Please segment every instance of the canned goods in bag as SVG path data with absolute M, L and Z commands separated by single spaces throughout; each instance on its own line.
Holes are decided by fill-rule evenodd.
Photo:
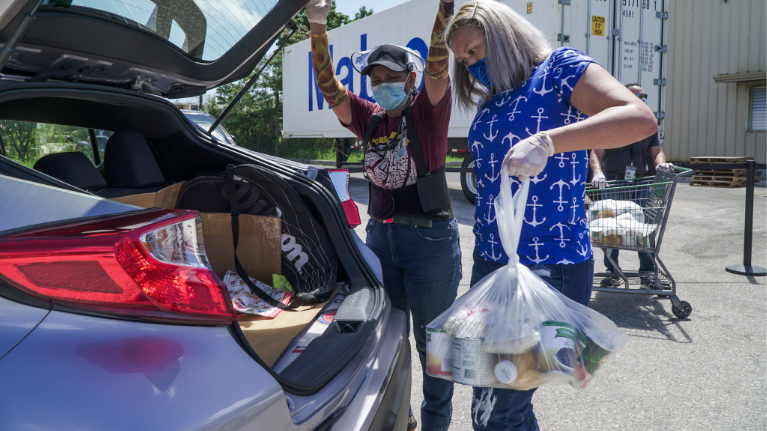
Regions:
M 485 355 L 480 348 L 481 340 L 455 337 L 452 344 L 453 349 L 453 380 L 458 383 L 475 386 L 480 386 L 483 379 L 482 373 L 485 371 L 486 366 Z
M 552 376 L 556 374 L 560 374 L 564 377 L 573 376 L 576 363 L 576 339 L 575 328 L 567 323 L 551 321 L 546 321 L 541 324 L 541 339 L 539 361 L 540 371 Z
M 602 365 L 603 361 L 608 357 L 611 352 L 610 350 L 602 346 L 591 338 L 585 337 L 585 344 L 579 356 L 579 361 L 584 367 L 588 373 L 593 375 Z
M 452 348 L 451 337 L 447 332 L 441 329 L 435 329 L 426 327 L 426 361 L 427 373 L 434 376 L 443 376 L 448 377 L 452 376 L 453 372 Z

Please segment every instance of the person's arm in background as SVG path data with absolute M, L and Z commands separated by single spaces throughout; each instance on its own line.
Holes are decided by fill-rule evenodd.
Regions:
M 428 55 L 424 71 L 424 85 L 432 107 L 436 107 L 444 97 L 448 88 L 449 82 L 449 51 L 444 39 L 444 32 L 446 23 L 453 14 L 454 8 L 453 0 L 442 0 L 440 3 L 438 13 L 433 27 Z
M 589 162 L 593 173 L 592 182 L 592 186 L 599 188 L 604 188 L 606 185 L 606 177 L 602 170 L 602 160 L 605 150 L 601 149 L 590 150 L 590 155 Z
M 346 89 L 336 77 L 329 48 L 328 36 L 325 22 L 332 6 L 331 0 L 327 0 L 322 6 L 317 6 L 315 1 L 305 7 L 305 11 L 310 22 L 311 30 L 311 47 L 312 59 L 318 86 L 325 99 L 342 124 L 349 126 L 352 122 L 352 111 Z
M 667 169 L 671 169 L 674 164 L 668 163 L 662 146 L 658 145 L 649 148 L 650 158 L 653 162 L 656 169 L 660 168 Z

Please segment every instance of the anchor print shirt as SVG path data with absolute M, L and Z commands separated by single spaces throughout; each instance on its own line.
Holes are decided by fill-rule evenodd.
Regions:
M 581 121 L 588 118 L 569 103 L 573 89 L 588 65 L 596 62 L 575 49 L 564 47 L 556 50 L 532 71 L 531 77 L 518 88 L 495 96 L 479 109 L 471 126 L 468 135 L 478 187 L 474 229 L 476 245 L 484 259 L 506 264 L 508 260 L 500 242 L 495 211 L 493 205 L 495 197 L 499 195 L 501 163 L 512 145 L 536 133 Z M 588 154 L 586 150 L 557 154 L 549 159 L 543 172 L 532 178 L 518 252 L 521 263 L 525 265 L 546 264 L 575 264 L 588 260 L 592 255 L 588 225 L 584 208 L 585 184 L 588 168 Z M 521 184 L 512 176 L 512 190 L 515 194 Z

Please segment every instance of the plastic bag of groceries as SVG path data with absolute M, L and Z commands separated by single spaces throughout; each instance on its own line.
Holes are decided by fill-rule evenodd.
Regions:
M 513 199 L 506 169 L 502 171 L 501 193 L 494 203 L 503 246 L 510 263 L 485 277 L 427 326 L 427 374 L 471 386 L 503 388 L 525 390 L 551 383 L 566 383 L 582 389 L 589 383 L 606 358 L 624 346 L 629 339 L 612 321 L 597 312 L 571 300 L 553 288 L 518 261 L 517 251 L 530 182 L 525 182 Z
M 587 212 L 587 217 L 589 222 L 604 218 L 613 218 L 625 214 L 629 214 L 639 222 L 643 223 L 645 220 L 643 208 L 638 204 L 634 202 L 626 200 L 603 199 L 592 203 Z

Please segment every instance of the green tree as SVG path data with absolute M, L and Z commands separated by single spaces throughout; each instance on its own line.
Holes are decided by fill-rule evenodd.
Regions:
M 0 121 L 0 133 L 2 137 L 4 145 L 9 157 L 17 161 L 26 165 L 32 164 L 37 158 L 36 148 L 38 143 L 37 132 L 37 124 L 35 123 L 7 120 Z
M 364 6 L 362 6 L 359 11 L 355 14 L 354 20 L 357 20 L 371 15 L 374 13 L 372 9 L 368 9 Z
M 275 154 L 289 150 L 293 142 L 284 142 L 281 137 L 282 109 L 283 109 L 281 95 L 283 84 L 283 51 L 279 50 L 271 63 L 267 65 L 257 83 L 242 98 L 229 114 L 223 123 L 228 132 L 236 138 L 238 145 L 260 152 Z M 251 76 L 243 80 L 223 85 L 217 89 L 215 96 L 209 100 L 204 110 L 215 116 L 219 115 L 222 110 L 219 106 L 225 106 L 239 93 Z M 300 28 L 290 37 L 291 30 L 285 30 L 276 41 L 276 46 L 288 46 L 309 38 L 310 34 L 308 18 L 302 11 L 294 21 Z M 352 18 L 336 10 L 335 0 L 327 19 L 327 29 L 333 29 L 349 23 L 359 18 L 371 15 L 373 11 L 363 7 Z M 272 54 L 268 53 L 256 66 L 255 71 L 260 70 Z M 311 146 L 321 144 L 312 140 L 303 140 L 302 144 Z

